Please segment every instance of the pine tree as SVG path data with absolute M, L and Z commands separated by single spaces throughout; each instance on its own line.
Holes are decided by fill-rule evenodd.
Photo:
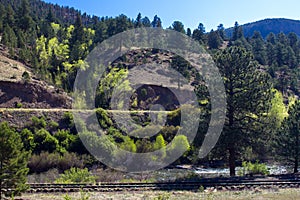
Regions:
M 185 31 L 183 23 L 179 21 L 174 21 L 171 28 L 172 30 L 185 34 Z
M 251 145 L 259 138 L 260 130 L 260 121 L 263 117 L 263 114 L 266 113 L 270 104 L 271 84 L 268 76 L 265 74 L 259 71 L 257 63 L 253 60 L 253 56 L 243 48 L 232 46 L 216 54 L 214 58 L 216 63 L 219 68 L 222 75 L 224 77 L 227 100 L 227 118 L 219 144 L 228 151 L 229 157 L 230 176 L 235 176 L 235 162 L 237 157 L 237 153 L 242 151 L 243 147 Z
M 191 29 L 189 28 L 187 28 L 187 34 L 186 32 L 187 36 L 191 37 L 192 33 L 191 34 Z
M 18 195 L 23 192 L 28 188 L 26 184 L 26 176 L 29 171 L 27 167 L 28 157 L 28 153 L 24 149 L 22 141 L 20 135 L 16 131 L 9 127 L 8 123 L 4 122 L 0 124 L 0 200 L 3 195 L 2 190 L 6 189 L 4 193 L 7 196 L 13 196 Z
M 28 0 L 22 0 L 21 6 L 20 6 L 18 11 L 17 14 L 17 26 L 23 30 L 26 31 L 30 29 L 31 29 L 32 25 L 33 25 L 33 21 L 30 15 L 29 14 L 30 11 L 29 4 Z
M 293 164 L 294 172 L 295 173 L 299 172 L 298 171 L 300 154 L 300 123 L 299 125 L 300 119 L 300 101 L 297 101 L 290 109 L 288 113 L 289 113 L 289 115 L 284 121 L 280 130 L 278 131 L 277 136 L 275 142 L 275 149 L 277 154 L 277 158 L 278 158 L 283 161 L 284 161 L 288 164 Z
M 139 13 L 136 19 L 134 24 L 135 28 L 139 28 L 142 27 L 142 18 L 141 13 Z
M 3 18 L 5 18 L 5 14 L 6 14 L 4 6 L 1 4 L 0 5 L 0 32 L 3 32 L 3 24 L 5 23 L 3 23 L 5 19 Z
M 232 36 L 231 41 L 234 41 L 238 39 L 238 37 L 239 25 L 237 21 L 236 21 L 234 25 Z
M 201 22 L 198 27 L 198 28 L 193 31 L 192 38 L 200 42 L 201 43 L 205 43 L 205 28 L 203 24 Z
M 80 14 L 77 14 L 76 21 L 74 25 L 74 33 L 73 31 L 72 37 L 70 41 L 70 44 L 71 46 L 75 44 L 76 42 L 83 43 L 85 40 L 84 25 L 83 27 L 82 20 Z
M 156 15 L 155 14 L 153 21 L 151 23 L 152 27 L 157 28 L 161 28 L 162 26 L 162 22 L 160 18 Z
M 4 25 L 7 25 L 11 27 L 14 27 L 15 23 L 15 13 L 10 4 L 9 4 L 6 9 L 6 14 L 4 22 Z
M 151 27 L 151 23 L 148 17 L 145 17 L 142 19 L 142 23 L 144 27 Z
M 217 30 L 219 35 L 222 39 L 223 40 L 224 40 L 226 39 L 226 35 L 224 26 L 225 25 L 221 24 L 217 27 Z
M 250 40 L 250 43 L 252 47 L 252 53 L 254 54 L 255 60 L 257 60 L 260 64 L 265 65 L 266 63 L 266 53 L 264 43 L 264 41 L 260 33 L 261 32 L 255 31 L 253 35 Z
M 273 44 L 271 45 L 275 45 L 277 41 L 276 42 L 276 37 L 274 33 L 272 32 L 268 34 L 266 38 L 267 42 Z
M 211 31 L 208 35 L 208 42 L 207 42 L 210 49 L 217 49 L 221 46 L 222 42 L 222 40 L 220 36 L 217 31 L 211 30 Z

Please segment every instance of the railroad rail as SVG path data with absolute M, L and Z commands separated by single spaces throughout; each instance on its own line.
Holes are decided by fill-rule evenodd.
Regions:
M 200 187 L 204 188 L 215 188 L 220 190 L 224 189 L 231 190 L 239 190 L 255 188 L 259 187 L 265 189 L 269 189 L 273 187 L 282 188 L 300 188 L 300 179 L 290 179 L 288 180 L 247 180 L 237 181 L 233 180 L 223 181 L 211 181 L 189 182 L 175 182 L 153 183 L 108 183 L 86 184 L 41 184 L 39 183 L 29 184 L 31 188 L 27 191 L 30 193 L 37 192 L 49 193 L 58 192 L 77 192 L 82 190 L 92 192 L 111 192 L 129 190 L 139 190 L 143 191 L 148 190 L 163 190 L 167 191 L 176 190 L 199 190 Z

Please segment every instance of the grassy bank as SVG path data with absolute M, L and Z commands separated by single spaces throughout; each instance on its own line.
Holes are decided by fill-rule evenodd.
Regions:
M 278 189 L 266 190 L 258 190 L 248 191 L 230 192 L 232 191 L 224 192 L 213 191 L 209 192 L 196 192 L 176 191 L 170 192 L 156 191 L 152 191 L 136 192 L 128 191 L 109 193 L 88 193 L 83 194 L 77 193 L 73 193 L 69 194 L 70 198 L 75 200 L 79 200 L 81 196 L 89 195 L 89 200 L 100 200 L 104 199 L 119 200 L 168 200 L 166 199 L 175 200 L 182 200 L 180 199 L 191 200 L 208 199 L 215 200 L 225 199 L 232 200 L 247 200 L 254 199 L 267 200 L 271 199 L 282 200 L 293 200 L 300 199 L 300 192 L 299 187 L 295 189 L 284 189 L 276 190 Z M 24 194 L 21 199 L 40 200 L 64 200 L 65 194 Z

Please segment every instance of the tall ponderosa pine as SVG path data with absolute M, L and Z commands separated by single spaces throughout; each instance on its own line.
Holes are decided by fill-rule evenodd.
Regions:
M 9 127 L 9 126 L 6 122 L 0 124 L 0 200 L 3 193 L 2 194 L 3 189 L 6 189 L 4 194 L 8 196 L 13 196 L 18 195 L 23 192 L 27 189 L 26 180 L 27 175 L 28 171 L 27 165 L 28 159 L 28 153 L 24 150 L 20 135 L 16 131 Z
M 281 129 L 280 128 L 278 132 L 277 135 L 275 142 L 275 149 L 277 154 L 276 157 L 279 158 L 284 161 L 288 164 L 292 164 L 294 169 L 293 168 L 294 173 L 298 173 L 300 154 L 300 101 L 298 101 L 290 108 L 289 112 L 289 116 L 283 121 Z
M 217 31 L 211 30 L 212 31 L 208 34 L 208 38 L 207 42 L 210 49 L 218 49 L 222 44 L 222 39 L 218 33 Z
M 224 80 L 227 98 L 227 117 L 220 141 L 219 140 L 219 145 L 228 151 L 229 157 L 230 176 L 235 176 L 235 164 L 237 157 L 237 153 L 241 153 L 246 146 L 252 145 L 254 140 L 260 137 L 261 132 L 259 129 L 261 128 L 260 123 L 269 106 L 271 89 L 271 85 L 269 80 L 269 76 L 259 71 L 257 62 L 253 61 L 253 56 L 243 48 L 232 46 L 216 54 L 214 58 L 216 63 L 219 68 Z
M 183 23 L 179 21 L 174 21 L 171 28 L 172 28 L 172 30 L 185 34 L 185 31 Z
M 156 15 L 155 14 L 153 21 L 151 23 L 152 27 L 157 28 L 161 28 L 162 26 L 162 22 L 160 18 Z
M 235 41 L 244 37 L 243 31 L 242 27 L 237 23 L 239 22 L 235 22 L 232 35 L 231 41 Z
M 20 6 L 18 11 L 17 14 L 17 26 L 21 29 L 25 31 L 29 30 L 32 26 L 33 25 L 33 21 L 30 15 L 30 9 L 28 0 L 22 0 L 21 6 Z
M 198 28 L 194 30 L 192 34 L 192 38 L 200 42 L 201 43 L 205 43 L 205 28 L 203 24 L 201 23 L 199 23 Z
M 223 40 L 224 40 L 226 39 L 226 35 L 224 26 L 225 25 L 221 24 L 217 27 L 217 30 L 219 35 L 222 39 Z
M 139 13 L 134 23 L 134 27 L 137 28 L 143 27 L 142 26 L 142 18 L 141 13 Z
M 266 53 L 265 48 L 264 41 L 262 37 L 260 32 L 257 31 L 256 30 L 250 40 L 250 43 L 252 47 L 252 51 L 254 55 L 255 60 L 257 60 L 260 64 L 265 65 L 266 63 Z
M 84 26 L 83 26 L 81 17 L 78 13 L 74 26 L 74 30 L 72 34 L 72 36 L 70 40 L 70 60 L 77 60 L 84 59 L 84 50 L 83 50 L 81 45 L 85 42 L 85 37 Z

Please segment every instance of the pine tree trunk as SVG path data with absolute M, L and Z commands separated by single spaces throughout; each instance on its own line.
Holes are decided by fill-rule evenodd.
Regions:
M 229 162 L 230 176 L 235 176 L 235 150 L 234 146 L 230 146 L 232 147 L 229 147 Z

